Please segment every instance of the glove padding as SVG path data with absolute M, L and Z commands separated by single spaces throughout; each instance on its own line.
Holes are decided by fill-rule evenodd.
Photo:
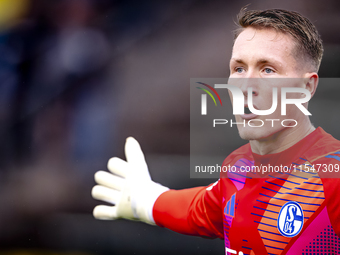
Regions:
M 111 173 L 103 171 L 98 171 L 95 175 L 95 180 L 99 185 L 94 186 L 92 190 L 92 197 L 115 205 L 111 206 L 100 205 L 95 207 L 93 212 L 94 218 L 105 220 L 111 220 L 121 218 L 132 220 L 139 220 L 151 224 L 155 224 L 152 214 L 153 205 L 157 198 L 164 192 L 168 190 L 168 188 L 152 181 L 148 169 L 143 153 L 139 144 L 134 138 L 130 137 L 126 140 L 125 149 L 125 153 L 127 161 L 114 157 L 108 161 L 108 168 Z

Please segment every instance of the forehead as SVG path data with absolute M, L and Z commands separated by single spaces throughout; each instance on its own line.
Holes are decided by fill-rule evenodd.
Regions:
M 241 32 L 235 41 L 233 48 L 232 57 L 235 58 L 242 59 L 263 58 L 265 57 L 274 58 L 281 62 L 290 62 L 295 61 L 294 55 L 294 51 L 296 44 L 293 37 L 289 34 L 279 32 L 273 29 L 257 29 L 250 27 L 248 27 Z

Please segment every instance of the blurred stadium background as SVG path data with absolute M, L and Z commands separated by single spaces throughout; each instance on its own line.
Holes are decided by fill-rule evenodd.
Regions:
M 92 208 L 99 203 L 91 198 L 91 189 L 94 184 L 93 175 L 97 170 L 106 169 L 106 162 L 112 155 L 124 157 L 123 148 L 126 137 L 132 135 L 142 144 L 153 179 L 172 188 L 184 188 L 212 183 L 213 179 L 189 179 L 189 172 L 189 86 L 190 78 L 228 77 L 228 66 L 233 38 L 232 32 L 238 11 L 251 2 L 250 9 L 284 8 L 298 11 L 310 18 L 320 31 L 324 42 L 325 54 L 320 73 L 320 77 L 340 77 L 340 4 L 339 0 L 235 1 L 170 0 L 154 1 L 90 0 L 0 0 L 0 237 L 0 254 L 16 255 L 47 254 L 224 254 L 223 241 L 184 236 L 162 229 L 139 223 L 124 221 L 105 222 L 95 220 L 92 216 Z M 338 112 L 340 85 L 325 89 L 319 88 L 319 95 L 312 104 L 313 120 L 339 139 L 340 135 Z M 244 142 L 233 139 L 232 143 L 226 145 L 230 152 Z M 324 107 L 331 107 L 335 112 L 325 114 Z

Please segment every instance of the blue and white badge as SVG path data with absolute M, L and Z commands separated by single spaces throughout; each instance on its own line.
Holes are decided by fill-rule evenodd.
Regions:
M 283 236 L 288 237 L 293 237 L 299 234 L 303 226 L 304 219 L 303 212 L 302 208 L 301 207 L 297 202 L 291 201 L 283 205 L 280 211 L 277 222 L 277 227 L 279 231 Z

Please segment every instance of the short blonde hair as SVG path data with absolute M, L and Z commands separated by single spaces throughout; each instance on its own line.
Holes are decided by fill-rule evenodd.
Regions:
M 287 33 L 293 36 L 297 43 L 297 52 L 303 54 L 312 64 L 316 71 L 319 69 L 324 51 L 321 38 L 315 26 L 307 18 L 296 12 L 279 9 L 273 9 L 261 11 L 262 10 L 247 10 L 243 8 L 238 15 L 238 24 L 239 28 L 235 30 L 235 40 L 243 30 L 248 27 L 252 27 L 256 29 L 267 28 L 271 28 L 283 33 Z

